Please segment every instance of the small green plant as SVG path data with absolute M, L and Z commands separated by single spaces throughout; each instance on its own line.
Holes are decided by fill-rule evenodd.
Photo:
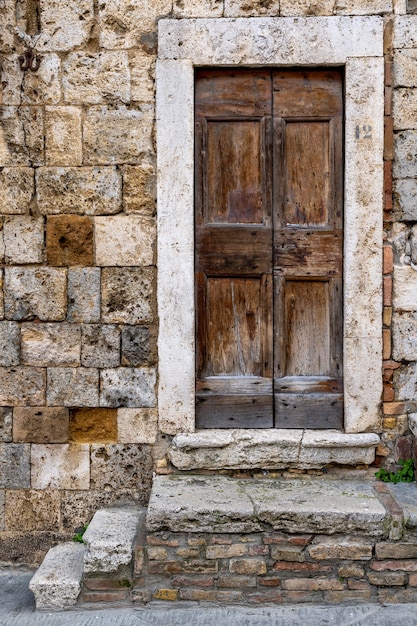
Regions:
M 81 528 L 77 528 L 76 531 L 76 533 L 72 539 L 72 541 L 79 543 L 84 543 L 84 541 L 83 536 L 88 526 L 88 524 L 84 524 Z
M 382 468 L 375 473 L 375 477 L 379 480 L 386 482 L 394 483 L 405 482 L 414 482 L 414 463 L 413 459 L 408 459 L 406 460 L 399 460 L 398 462 L 401 467 L 397 472 L 390 472 Z

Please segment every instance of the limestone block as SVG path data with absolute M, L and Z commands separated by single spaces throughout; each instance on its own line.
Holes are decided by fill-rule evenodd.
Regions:
M 266 3 L 262 0 L 252 0 L 251 2 L 247 2 L 244 0 L 224 0 L 224 17 L 247 17 L 252 16 L 256 17 L 265 16 L 276 16 L 280 15 L 280 3 L 284 5 L 284 13 L 281 15 L 303 15 L 302 11 L 293 13 L 289 12 L 285 12 L 285 0 L 272 0 Z M 216 2 L 215 7 L 219 12 L 221 9 L 220 2 Z M 208 17 L 211 15 L 204 15 L 198 16 L 190 15 L 186 17 Z M 291 6 L 286 9 L 291 11 Z M 297 11 L 297 7 L 295 7 L 295 11 Z
M 37 170 L 36 177 L 38 203 L 41 214 L 51 215 L 56 214 L 68 214 L 105 215 L 117 213 L 121 208 L 121 176 L 115 167 L 83 167 L 81 168 L 41 168 Z
M 156 364 L 157 355 L 155 329 L 144 326 L 124 326 L 122 329 L 121 360 L 121 364 L 129 366 L 152 365 Z
M 152 152 L 153 105 L 145 104 L 139 108 L 133 109 L 122 106 L 115 108 L 111 108 L 104 106 L 90 108 L 87 113 L 84 126 L 84 161 L 88 164 L 99 164 L 133 162 L 140 160 L 143 154 Z
M 20 165 L 27 166 L 37 166 L 43 164 L 44 156 L 44 144 L 43 111 L 41 107 L 26 107 L 5 106 L 0 108 L 0 166 L 9 165 L 16 166 Z
M 127 51 L 91 53 L 84 51 L 82 52 L 75 52 L 68 55 L 63 65 L 63 80 L 64 98 L 66 102 L 80 105 L 122 102 L 126 104 L 130 103 L 130 78 Z
M 45 128 L 46 162 L 47 165 L 63 166 L 74 166 L 82 164 L 82 146 L 81 123 L 81 108 L 70 106 L 60 106 L 58 107 L 46 107 L 45 112 Z
M 404 366 L 394 372 L 394 385 L 398 395 L 398 400 L 415 400 L 415 390 L 417 387 L 417 363 L 411 363 Z
M 395 90 L 393 94 L 393 104 L 394 126 L 394 130 L 411 129 L 417 129 L 417 89 L 407 88 L 401 88 Z
M 59 0 L 42 0 L 40 13 L 41 35 L 37 42 L 36 49 L 44 51 L 48 50 L 61 51 L 70 50 L 77 46 L 80 46 L 88 42 L 94 22 L 94 4 L 93 0 L 71 0 L 70 4 Z
M 0 367 L 18 365 L 20 361 L 20 329 L 18 324 L 14 322 L 0 321 Z
M 417 63 L 417 50 L 413 49 L 406 49 L 404 50 L 396 51 L 394 58 L 394 87 L 417 87 L 417 71 L 416 67 Z
M 35 365 L 44 367 L 69 366 L 75 366 L 80 364 L 81 332 L 79 325 L 64 323 L 24 323 L 21 330 L 22 336 L 22 363 L 26 365 Z
M 394 139 L 395 159 L 393 163 L 393 174 L 394 178 L 398 178 L 417 177 L 417 130 L 406 130 L 395 134 Z
M 393 346 L 392 354 L 394 359 L 400 361 L 402 360 L 413 361 L 417 360 L 417 311 L 409 312 L 400 310 L 396 312 L 393 318 L 392 332 Z M 412 397 L 408 399 L 415 399 Z
M 17 56 L 14 54 L 12 55 L 3 57 L 0 69 L 0 75 L 2 87 L 0 95 L 0 104 L 5 105 L 20 105 L 22 100 L 23 81 L 19 63 Z
M 0 52 L 9 52 L 13 50 L 14 46 L 14 31 L 16 24 L 16 17 L 15 0 L 5 0 L 0 6 L 0 21 L 2 24 L 2 28 L 0 32 Z
M 45 404 L 45 393 L 46 389 L 45 380 L 45 374 L 44 370 L 40 368 L 24 367 L 13 367 L 11 368 L 0 368 L 0 405 L 5 406 L 40 406 Z
M 378 435 L 371 433 L 347 434 L 331 431 L 310 431 L 306 430 L 304 434 L 298 462 L 297 466 L 302 468 L 317 467 L 322 467 L 332 463 L 338 463 L 342 465 L 356 465 L 363 464 L 370 465 L 375 460 L 375 448 L 379 445 L 380 441 Z
M 43 57 L 39 68 L 37 72 L 25 72 L 23 79 L 21 93 L 21 103 L 29 105 L 50 105 L 57 104 L 61 98 L 60 75 L 60 59 L 58 55 L 54 54 L 41 55 Z
M 93 235 L 93 223 L 92 218 L 86 216 L 72 215 L 61 215 L 59 216 L 49 216 L 47 220 L 46 231 L 46 247 L 48 264 L 55 266 L 72 265 L 86 266 L 94 264 Z
M 23 214 L 27 212 L 31 201 L 34 189 L 34 169 L 23 167 L 15 168 L 3 167 L 0 172 L 0 214 Z M 0 152 L 1 150 L 1 132 L 0 134 Z
M 154 93 L 154 83 L 155 79 L 154 74 L 154 58 L 140 51 L 133 50 L 135 51 L 129 51 L 128 56 L 130 72 L 131 90 L 131 101 L 140 103 L 153 102 L 155 96 Z
M 140 43 L 141 32 L 154 31 L 156 27 L 156 21 L 161 17 L 170 13 L 172 6 L 172 0 L 153 0 L 151 3 L 146 0 L 137 0 L 134 4 L 129 0 L 109 0 L 100 4 L 99 9 L 100 46 L 107 49 L 123 49 L 135 47 Z
M 3 227 L 4 219 L 0 217 L 0 263 L 4 265 L 5 257 L 5 251 L 4 240 Z
M 48 387 L 47 396 L 47 403 L 49 406 L 86 407 L 91 407 L 98 406 L 99 394 L 99 377 L 97 369 L 80 367 L 76 368 L 63 367 L 61 368 L 49 368 L 47 374 Z
M 12 441 L 12 409 L 9 407 L 0 407 L 0 442 L 6 443 Z
M 135 215 L 118 215 L 114 216 L 98 217 L 94 218 L 96 263 L 100 266 L 143 266 L 152 265 L 154 260 L 153 249 L 156 239 L 156 227 L 153 219 Z
M 11 489 L 26 489 L 30 488 L 30 445 L 9 443 L 0 443 L 0 488 Z
M 84 444 L 32 444 L 31 449 L 31 487 L 34 489 L 66 489 L 70 490 L 83 489 L 88 489 L 90 485 L 90 477 L 89 446 Z
M 13 411 L 13 441 L 20 443 L 68 443 L 68 409 L 61 407 L 15 407 Z
M 155 406 L 155 390 L 156 374 L 154 369 L 150 368 L 128 368 L 124 367 L 116 369 L 105 369 L 100 372 L 100 406 L 109 407 L 132 407 L 130 408 L 142 407 L 146 408 Z
M 397 219 L 408 221 L 413 221 L 417 219 L 417 180 L 411 178 L 409 179 L 400 179 L 394 182 L 394 209 Z
M 4 293 L 3 295 L 4 289 L 4 272 L 3 268 L 0 268 L 0 319 L 4 319 Z
M 150 268 L 103 268 L 102 273 L 102 320 L 107 323 L 136 324 L 151 322 L 153 318 L 153 304 L 154 270 Z
M 80 408 L 71 411 L 69 428 L 70 440 L 77 443 L 88 443 L 92 442 L 96 443 L 113 442 L 117 442 L 117 413 L 116 409 L 91 408 Z
M 173 15 L 178 18 L 191 17 L 223 17 L 223 10 L 224 0 L 174 0 L 173 7 Z
M 417 47 L 417 15 L 407 15 L 402 16 L 397 16 L 394 22 L 394 33 L 393 40 L 394 48 L 398 49 L 411 48 Z
M 156 409 L 149 409 L 143 408 L 139 409 L 123 408 L 118 408 L 117 414 L 118 441 L 121 443 L 140 443 L 155 444 L 158 430 L 158 417 Z
M 35 218 L 27 216 L 19 216 L 17 217 L 7 217 L 4 221 L 3 231 L 5 251 L 5 261 L 9 264 L 19 264 L 42 263 L 43 259 L 44 231 L 44 222 L 43 218 Z
M 92 518 L 94 513 L 100 508 L 113 505 L 131 503 L 146 504 L 145 498 L 148 495 L 134 489 L 122 489 L 104 491 L 102 490 L 76 491 L 66 491 L 62 492 L 62 501 L 61 505 L 62 517 L 61 521 L 63 529 L 73 532 L 74 528 L 81 527 Z
M 326 16 L 333 15 L 335 6 L 335 0 L 281 0 L 281 16 Z
M 413 265 L 407 265 L 402 267 L 394 266 L 394 279 L 393 283 L 394 289 L 394 297 L 393 301 L 395 309 L 403 311 L 417 311 L 417 268 Z
M 60 495 L 58 491 L 48 491 L 23 490 L 10 490 L 6 491 L 5 514 L 5 523 L 7 532 L 22 532 L 45 531 L 59 530 L 60 520 Z
M 381 337 L 365 338 L 359 337 L 345 338 L 345 359 L 356 366 L 345 370 L 345 433 L 359 433 L 369 431 L 378 431 L 380 427 L 380 419 L 379 410 L 382 388 L 380 365 L 382 357 L 382 345 Z
M 128 444 L 110 444 L 104 445 L 92 444 L 91 449 L 91 487 L 98 490 L 119 489 L 133 489 L 142 491 L 144 497 L 149 496 L 151 486 L 153 465 L 151 449 L 148 445 Z
M 0 531 L 4 531 L 5 527 L 5 493 L 4 491 L 0 491 Z
M 368 0 L 364 3 L 363 0 L 337 0 L 335 6 L 335 15 L 371 15 L 388 13 L 392 13 L 392 0 Z
M 78 322 L 91 323 L 98 322 L 100 318 L 100 275 L 101 273 L 99 268 L 70 268 L 68 271 L 68 316 L 67 318 L 69 322 Z
M 155 215 L 156 205 L 156 177 L 154 165 L 150 162 L 145 161 L 141 165 L 135 166 L 126 165 L 123 169 L 123 204 L 125 213 L 139 213 L 151 216 Z
M 116 367 L 120 365 L 120 331 L 118 327 L 113 325 L 83 324 L 82 330 L 81 364 L 86 367 L 98 367 L 103 368 Z
M 393 243 L 393 255 L 394 265 L 406 265 L 411 263 L 411 252 L 410 231 L 407 225 L 396 221 L 392 226 L 390 241 Z
M 13 267 L 5 269 L 5 315 L 7 319 L 16 320 L 27 320 L 38 318 L 43 321 L 59 321 L 65 319 L 67 304 L 66 281 L 67 271 L 63 269 L 42 267 L 30 268 Z

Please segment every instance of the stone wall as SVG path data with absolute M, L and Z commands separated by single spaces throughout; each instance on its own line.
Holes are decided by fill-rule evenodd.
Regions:
M 407 413 L 416 413 L 417 349 L 417 260 L 417 16 L 407 15 L 406 1 L 400 0 L 339 0 L 107 0 L 0 0 L 0 263 L 0 562 L 36 562 L 52 542 L 72 535 L 75 528 L 87 522 L 96 507 L 127 500 L 147 502 L 153 471 L 168 472 L 165 453 L 170 438 L 158 430 L 157 402 L 156 229 L 156 166 L 154 77 L 157 23 L 160 18 L 279 16 L 383 15 L 386 23 L 386 223 L 384 319 L 385 353 L 384 429 L 378 462 L 390 463 L 411 454 Z M 19 57 L 32 47 L 41 62 L 38 71 L 21 70 Z M 391 170 L 394 178 L 394 202 L 391 193 Z

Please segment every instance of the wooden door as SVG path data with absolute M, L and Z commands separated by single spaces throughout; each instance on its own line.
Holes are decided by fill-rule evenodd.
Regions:
M 201 70 L 196 75 L 196 345 L 196 424 L 198 428 L 340 428 L 342 424 L 342 113 L 342 77 L 337 71 Z

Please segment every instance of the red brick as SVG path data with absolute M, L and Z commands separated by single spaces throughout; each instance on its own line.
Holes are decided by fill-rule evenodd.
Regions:
M 305 591 L 285 591 L 283 595 L 284 599 L 291 602 L 296 603 L 302 603 L 306 602 L 317 603 L 321 603 L 323 598 L 323 593 L 319 591 L 315 592 L 306 593 Z
M 417 603 L 417 589 L 393 589 L 385 588 L 378 591 L 378 598 L 381 603 L 393 604 L 396 603 Z
M 304 546 L 309 544 L 314 536 L 312 535 L 298 535 L 294 536 L 279 534 L 274 535 L 266 536 L 263 537 L 263 543 L 266 545 L 280 544 L 284 544 L 288 543 L 294 545 Z
M 219 576 L 218 583 L 219 587 L 233 588 L 256 587 L 256 577 L 244 576 Z
M 390 306 L 392 303 L 392 277 L 390 276 L 384 276 L 383 283 L 383 302 L 384 306 Z
M 212 536 L 210 542 L 211 544 L 222 545 L 228 545 L 232 544 L 232 540 L 230 536 Z
M 244 599 L 249 602 L 254 603 L 267 603 L 271 602 L 278 603 L 282 603 L 284 598 L 283 594 L 280 592 L 270 590 L 272 591 L 261 593 L 263 592 L 250 593 L 245 595 Z
M 265 561 L 262 559 L 253 558 L 251 559 L 231 559 L 229 565 L 229 572 L 237 574 L 265 574 L 267 570 Z
M 277 577 L 273 576 L 266 576 L 264 577 L 258 577 L 258 583 L 260 586 L 269 587 L 276 587 L 280 586 L 281 582 L 281 579 Z
M 291 545 L 289 546 L 275 546 L 271 547 L 271 557 L 279 561 L 300 562 L 305 562 L 305 556 L 302 546 L 295 546 Z
M 371 561 L 370 565 L 372 570 L 377 571 L 396 571 L 417 572 L 417 560 L 406 560 L 391 560 L 375 561 Z
M 367 577 L 369 581 L 372 585 L 381 586 L 402 586 L 406 584 L 407 580 L 407 575 L 403 572 L 368 572 Z M 409 578 L 411 582 L 411 576 L 416 576 L 416 582 L 417 580 L 417 575 L 412 573 Z
M 90 603 L 108 602 L 116 602 L 121 601 L 126 599 L 128 594 L 128 590 L 124 590 L 110 591 L 105 591 L 101 592 L 95 591 L 85 592 L 82 594 L 81 601 Z
M 394 370 L 398 369 L 401 365 L 402 364 L 398 362 L 393 360 L 384 360 L 383 363 L 384 368 L 388 368 Z
M 200 548 L 188 547 L 177 548 L 176 553 L 177 555 L 182 558 L 192 558 L 199 557 L 200 555 Z
M 392 85 L 393 73 L 393 62 L 389 60 L 387 60 L 384 65 L 385 77 L 385 85 L 390 86 Z
M 179 596 L 181 600 L 203 601 L 228 602 L 239 601 L 242 597 L 242 592 L 238 591 L 211 590 L 193 589 L 183 589 L 179 591 Z
M 384 382 L 391 382 L 393 378 L 393 376 L 394 370 L 390 369 L 384 368 L 383 373 L 383 378 Z
M 177 547 L 179 546 L 179 542 L 178 539 L 164 539 L 157 537 L 148 535 L 146 541 L 148 545 L 156 546 Z
M 389 402 L 394 401 L 395 395 L 395 393 L 393 387 L 391 383 L 384 382 L 383 387 L 383 398 L 384 402 Z
M 345 589 L 345 583 L 339 579 L 323 578 L 315 577 L 317 578 L 299 578 L 287 579 L 282 581 L 282 588 L 286 590 L 295 591 L 313 591 L 334 590 L 336 591 Z
M 375 545 L 375 552 L 377 559 L 408 559 L 417 558 L 417 543 L 391 542 L 380 542 Z
M 85 578 L 83 582 L 85 587 L 90 591 L 115 590 L 130 588 L 131 584 L 131 581 L 127 579 L 122 579 L 118 580 L 101 578 Z
M 393 272 L 393 251 L 391 247 L 392 246 L 384 246 L 383 267 L 384 274 L 389 274 Z
M 384 112 L 386 116 L 392 115 L 392 95 L 393 91 L 392 87 L 386 85 L 385 89 L 384 108 Z
M 348 589 L 353 590 L 362 590 L 366 591 L 370 589 L 370 585 L 367 581 L 361 580 L 350 579 L 347 581 L 348 587 Z
M 338 571 L 338 575 L 342 578 L 358 577 L 359 578 L 364 575 L 364 568 L 356 563 L 352 563 L 350 564 L 345 564 L 339 567 Z
M 212 587 L 214 586 L 214 577 L 199 577 L 185 576 L 177 575 L 172 578 L 172 584 L 177 587 Z
M 383 329 L 383 357 L 384 359 L 388 359 L 391 355 L 391 331 L 388 329 Z
M 220 559 L 234 557 L 238 557 L 243 556 L 248 554 L 248 548 L 246 545 L 238 544 L 234 544 L 230 545 L 217 545 L 207 546 L 206 551 L 206 559 Z
M 187 544 L 190 546 L 196 547 L 197 546 L 203 546 L 207 545 L 207 541 L 205 538 L 199 537 L 191 537 L 187 539 Z
M 383 411 L 384 415 L 400 415 L 405 413 L 406 411 L 406 403 L 404 402 L 393 402 L 389 403 L 384 403 L 383 406 Z
M 211 561 L 213 562 L 192 560 L 183 562 L 171 561 L 166 562 L 156 561 L 149 562 L 148 567 L 149 574 L 163 574 L 161 575 L 170 574 L 193 573 L 213 573 L 217 572 L 217 561 Z
M 250 556 L 269 555 L 269 547 L 267 546 L 260 546 L 256 545 L 254 546 L 249 546 L 249 550 L 248 553 Z
M 371 600 L 372 596 L 371 589 L 367 590 L 356 590 L 334 591 L 325 592 L 324 596 L 326 601 L 330 603 L 355 602 L 358 601 L 367 601 Z
M 385 128 L 384 137 L 384 160 L 393 160 L 394 156 L 393 127 L 393 116 L 384 116 L 384 130 Z
M 409 577 L 409 586 L 413 587 L 417 587 L 417 574 L 410 574 Z
M 333 568 L 329 565 L 323 565 L 319 563 L 307 563 L 285 562 L 277 561 L 273 566 L 273 571 L 302 571 L 317 572 L 319 571 L 324 572 L 329 571 Z

